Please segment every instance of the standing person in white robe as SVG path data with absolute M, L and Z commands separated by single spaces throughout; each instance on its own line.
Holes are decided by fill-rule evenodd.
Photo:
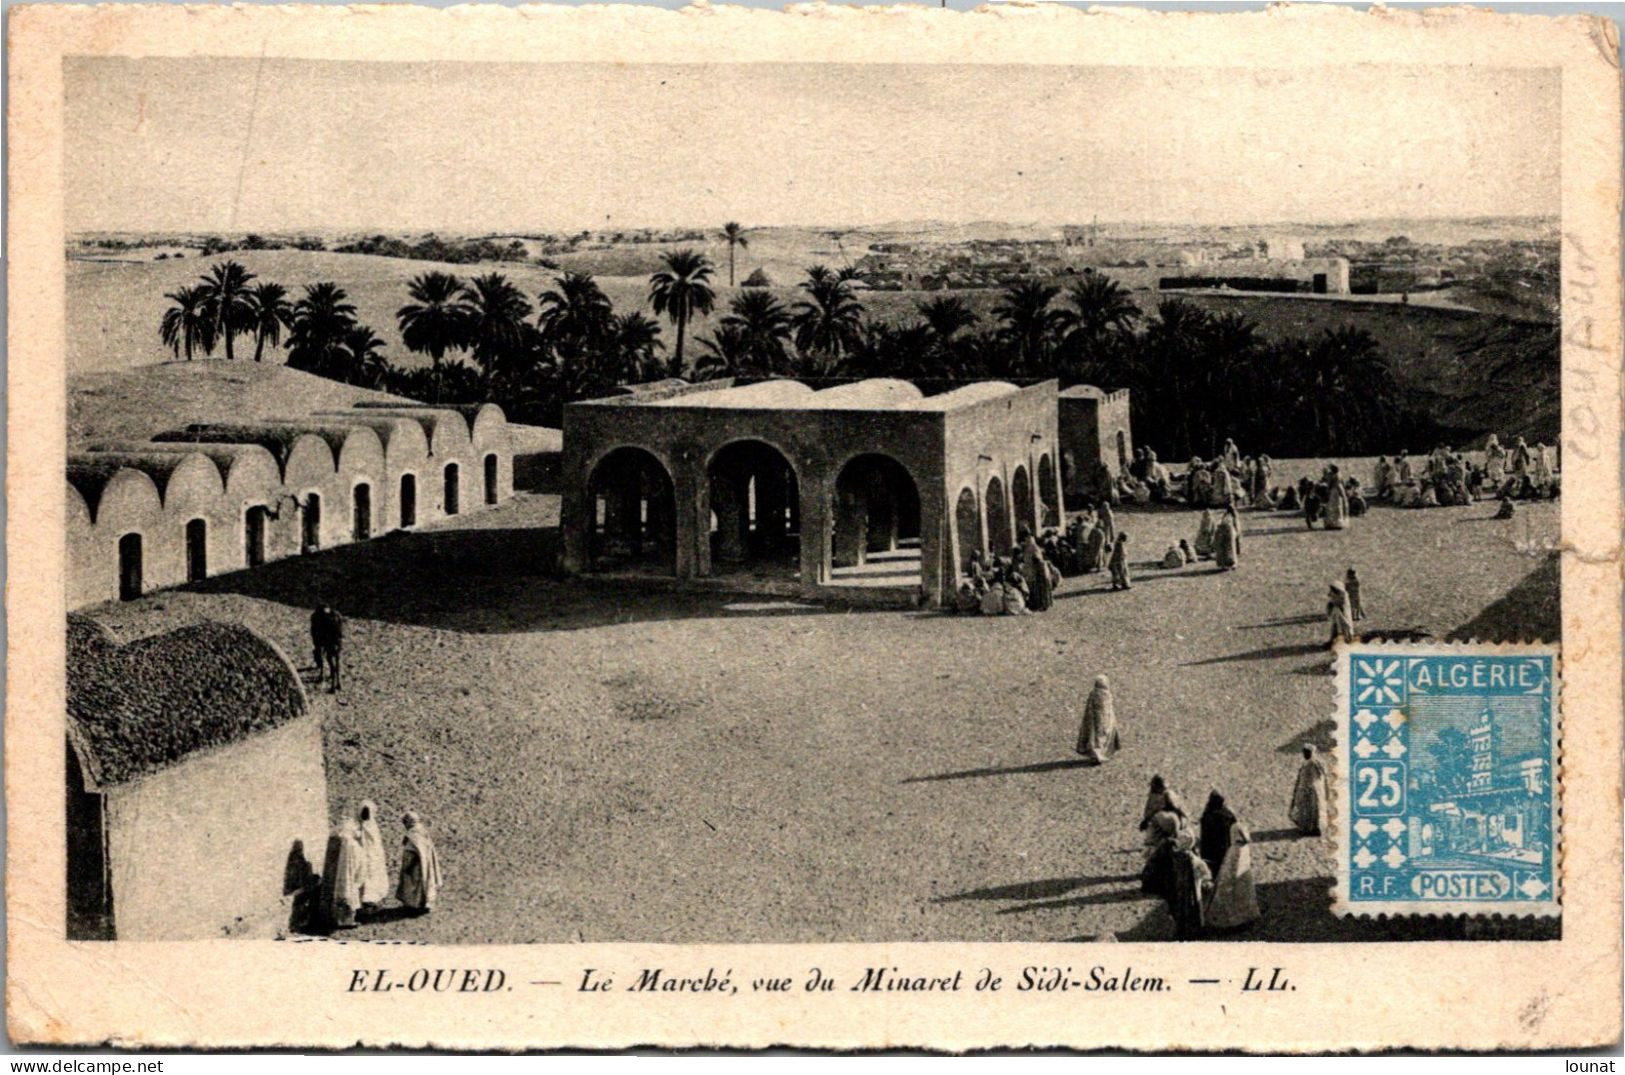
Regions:
M 1222 462 L 1226 468 L 1233 470 L 1239 469 L 1241 460 L 1241 454 L 1233 439 L 1227 438 L 1221 455 Z
M 427 913 L 433 909 L 442 880 L 436 848 L 426 826 L 415 812 L 409 811 L 403 817 L 405 832 L 397 897 L 402 906 L 419 913 Z
M 1213 542 L 1213 554 L 1218 569 L 1222 571 L 1232 570 L 1239 564 L 1240 548 L 1240 536 L 1234 511 L 1227 511 L 1218 521 L 1214 531 Z
M 1213 894 L 1206 913 L 1206 924 L 1213 929 L 1237 929 L 1258 919 L 1260 915 L 1250 856 L 1250 834 L 1238 820 L 1231 825 L 1229 846 L 1215 879 Z
M 1303 761 L 1297 774 L 1290 804 L 1290 818 L 1295 827 L 1304 835 L 1319 836 L 1326 826 L 1328 790 L 1326 769 L 1316 757 L 1314 746 L 1306 744 L 1303 748 Z
M 1194 544 L 1195 551 L 1198 558 L 1203 559 L 1212 559 L 1214 534 L 1216 527 L 1215 520 L 1211 509 L 1204 508 L 1200 518 Z
M 1102 764 L 1120 749 L 1120 740 L 1116 722 L 1114 705 L 1107 676 L 1101 674 L 1095 678 L 1094 686 L 1086 703 L 1075 751 L 1090 763 Z
M 381 833 L 377 821 L 377 806 L 370 800 L 364 800 L 358 805 L 357 818 L 361 851 L 360 905 L 365 908 L 375 908 L 389 896 L 392 887 Z
M 356 924 L 356 912 L 360 906 L 361 872 L 361 853 L 359 828 L 353 819 L 341 818 L 331 832 L 326 850 L 320 888 L 319 917 L 331 930 L 353 928 Z
M 1349 500 L 1347 490 L 1339 474 L 1338 470 L 1335 466 L 1330 468 L 1327 478 L 1327 490 L 1323 513 L 1325 528 L 1329 530 L 1342 530 L 1347 526 L 1349 515 Z
M 1495 434 L 1490 434 L 1487 440 L 1485 449 L 1486 459 L 1486 473 L 1488 482 L 1494 487 L 1499 488 L 1505 478 L 1507 454 Z
M 1210 505 L 1216 507 L 1227 507 L 1232 501 L 1235 494 L 1235 480 L 1226 466 L 1220 466 L 1215 471 L 1214 480 L 1209 499 Z
M 1395 462 L 1397 482 L 1402 485 L 1411 482 L 1414 477 L 1411 462 L 1406 452 L 1402 448 Z
M 1532 451 L 1531 462 L 1531 479 L 1537 490 L 1543 493 L 1555 482 L 1548 448 L 1542 443 L 1538 443 Z
M 1330 629 L 1330 637 L 1326 647 L 1332 649 L 1340 639 L 1347 644 L 1355 641 L 1353 625 L 1354 620 L 1351 601 L 1344 585 L 1334 582 L 1329 587 L 1327 603 L 1327 617 Z

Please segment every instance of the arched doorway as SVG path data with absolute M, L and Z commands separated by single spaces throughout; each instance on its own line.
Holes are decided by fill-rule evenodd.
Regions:
M 747 564 L 758 566 L 774 565 L 792 573 L 799 561 L 799 484 L 793 467 L 778 449 L 757 439 L 728 443 L 713 456 L 706 470 L 711 508 L 710 533 L 713 574 Z
M 453 462 L 445 465 L 443 473 L 443 514 L 447 516 L 453 516 L 459 513 L 460 507 L 460 468 L 458 464 Z
M 143 558 L 142 535 L 138 533 L 129 533 L 120 537 L 118 544 L 119 597 L 122 602 L 137 599 L 141 595 L 143 587 Z
M 1015 511 L 1015 521 L 1018 532 L 1023 529 L 1032 530 L 1036 528 L 1032 485 L 1026 467 L 1018 465 L 1013 472 L 1011 482 L 1011 490 Z
M 206 579 L 208 574 L 207 561 L 207 521 L 201 518 L 188 520 L 185 526 L 186 577 L 188 582 L 197 582 Z
M 244 517 L 245 562 L 248 567 L 256 567 L 266 563 L 267 551 L 268 509 L 263 505 L 255 505 L 248 508 Z
M 955 513 L 955 529 L 957 537 L 959 554 L 959 571 L 961 575 L 968 574 L 972 553 L 986 553 L 983 547 L 981 521 L 974 491 L 968 487 L 962 489 L 957 499 Z
M 609 452 L 594 468 L 588 482 L 589 533 L 588 542 L 588 569 L 595 571 L 628 570 L 651 570 L 670 575 L 675 572 L 676 512 L 673 483 L 666 469 L 654 455 L 640 448 L 622 447 Z
M 992 556 L 1008 556 L 1014 545 L 1014 539 L 1011 529 L 1009 510 L 1002 481 L 997 475 L 990 477 L 984 498 L 989 551 Z
M 308 554 L 321 548 L 321 528 L 322 500 L 320 494 L 312 492 L 307 497 L 303 506 L 302 519 L 302 552 Z
M 484 499 L 486 505 L 496 505 L 498 501 L 498 456 L 494 453 L 488 453 L 484 458 L 483 464 L 484 488 Z
M 399 524 L 401 528 L 408 528 L 416 525 L 416 477 L 412 474 L 403 474 L 400 479 L 399 498 Z
M 70 940 L 109 940 L 114 938 L 113 898 L 106 854 L 106 824 L 104 796 L 88 787 L 75 749 L 70 740 L 66 750 L 66 805 L 67 853 L 66 857 L 67 935 Z
M 832 565 L 837 569 L 863 566 L 872 561 L 901 559 L 899 555 L 919 557 L 920 501 L 916 484 L 906 468 L 889 456 L 872 453 L 858 456 L 848 461 L 837 476 L 833 493 Z
M 1038 465 L 1038 474 L 1039 496 L 1042 508 L 1040 525 L 1045 528 L 1062 526 L 1060 491 L 1053 462 L 1050 455 L 1045 454 L 1040 457 Z
M 352 535 L 354 541 L 363 541 L 369 539 L 372 532 L 371 489 L 369 483 L 358 483 L 353 490 L 352 521 Z

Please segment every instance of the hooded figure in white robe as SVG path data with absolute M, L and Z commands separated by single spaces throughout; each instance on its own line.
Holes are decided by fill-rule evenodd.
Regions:
M 1091 763 L 1102 764 L 1120 749 L 1120 740 L 1116 723 L 1114 706 L 1107 675 L 1098 675 L 1086 704 L 1075 751 Z
M 1554 475 L 1548 448 L 1541 442 L 1533 450 L 1531 458 L 1531 478 L 1536 487 L 1543 490 L 1554 482 Z
M 380 905 L 389 895 L 392 888 L 382 836 L 377 821 L 377 807 L 370 799 L 360 802 L 357 814 L 361 860 L 360 905 Z
M 1194 545 L 1196 554 L 1201 559 L 1211 559 L 1213 552 L 1215 521 L 1211 509 L 1204 508 L 1199 523 Z
M 1230 826 L 1230 844 L 1215 878 L 1213 893 L 1206 914 L 1206 924 L 1213 929 L 1235 929 L 1246 925 L 1260 918 L 1250 854 L 1250 835 L 1239 821 Z
M 1240 553 L 1240 536 L 1233 512 L 1226 512 L 1219 520 L 1214 530 L 1213 543 L 1213 551 L 1215 562 L 1220 570 L 1232 570 L 1238 565 Z
M 356 924 L 356 914 L 361 902 L 361 851 L 359 826 L 352 818 L 342 818 L 333 828 L 327 845 L 321 881 L 319 916 L 331 929 L 353 928 Z
M 1485 451 L 1486 457 L 1486 475 L 1489 482 L 1497 487 L 1505 480 L 1506 472 L 1507 450 L 1500 445 L 1497 435 L 1491 434 L 1488 438 Z
M 442 878 L 435 846 L 426 826 L 415 812 L 408 811 L 403 818 L 405 832 L 397 897 L 404 907 L 425 913 L 434 907 Z
M 1344 584 L 1334 582 L 1329 586 L 1327 604 L 1327 616 L 1330 632 L 1328 647 L 1334 647 L 1339 639 L 1346 643 L 1355 642 L 1353 623 L 1352 603 Z
M 1303 835 L 1320 835 L 1326 827 L 1328 790 L 1326 769 L 1316 756 L 1313 745 L 1305 745 L 1303 749 L 1303 761 L 1297 774 L 1290 804 L 1290 819 Z
M 1350 512 L 1348 492 L 1334 467 L 1327 484 L 1327 493 L 1323 509 L 1324 525 L 1327 530 L 1340 530 L 1346 528 Z

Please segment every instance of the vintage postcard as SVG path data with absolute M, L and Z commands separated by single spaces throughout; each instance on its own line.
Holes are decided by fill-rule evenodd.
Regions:
M 919 7 L 206 7 L 21 5 L 9 12 L 8 1029 L 15 1042 L 141 1046 L 1084 1048 L 1289 1051 L 1572 1048 L 1618 1041 L 1621 973 L 1620 71 L 1614 25 L 1598 18 L 1284 7 L 1235 16 L 1007 5 L 962 12 Z

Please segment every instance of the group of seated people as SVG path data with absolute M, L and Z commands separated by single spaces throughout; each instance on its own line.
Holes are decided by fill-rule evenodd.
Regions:
M 1136 448 L 1128 469 L 1111 484 L 1110 498 L 1113 502 L 1131 502 L 1140 505 L 1182 502 L 1188 506 L 1221 508 L 1257 504 L 1267 495 L 1272 465 L 1269 455 L 1242 457 L 1234 441 L 1227 439 L 1221 454 L 1209 462 L 1193 456 L 1183 474 L 1174 475 L 1158 460 L 1155 450 L 1144 446 Z
M 1393 460 L 1379 456 L 1375 478 L 1378 498 L 1400 507 L 1423 507 L 1465 505 L 1490 496 L 1506 502 L 1519 499 L 1554 499 L 1559 495 L 1560 483 L 1549 449 L 1542 443 L 1530 448 L 1520 436 L 1511 450 L 1501 446 L 1495 434 L 1490 436 L 1485 447 L 1485 465 L 1478 465 L 1453 448 L 1437 447 L 1422 461 L 1411 460 L 1403 450 Z
M 1126 536 L 1118 531 L 1110 504 L 1103 502 L 1098 506 L 1088 506 L 1070 519 L 1064 532 L 1051 527 L 1035 535 L 1023 526 L 1016 546 L 1004 555 L 985 556 L 978 550 L 971 553 L 958 589 L 955 610 L 964 614 L 1015 615 L 1048 610 L 1061 579 L 1108 570 L 1127 587 Z

